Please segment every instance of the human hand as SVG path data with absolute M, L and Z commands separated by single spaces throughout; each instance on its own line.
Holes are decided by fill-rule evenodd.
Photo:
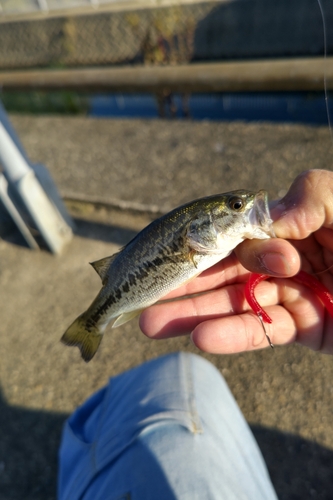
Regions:
M 247 240 L 237 247 L 234 253 L 203 273 L 194 280 L 169 294 L 167 298 L 172 298 L 193 295 L 185 299 L 152 306 L 142 313 L 140 320 L 141 329 L 147 336 L 157 339 L 189 334 L 197 347 L 204 351 L 212 353 L 232 353 L 266 347 L 268 343 L 258 318 L 251 310 L 244 297 L 244 286 L 251 272 L 267 274 L 278 278 L 260 283 L 256 289 L 256 297 L 274 322 L 265 326 L 268 334 L 274 345 L 288 344 L 295 341 L 318 351 L 333 353 L 333 321 L 314 292 L 288 278 L 297 273 L 300 268 L 314 275 L 333 293 L 333 256 L 333 172 L 314 170 L 303 173 L 297 177 L 285 197 L 272 203 L 271 213 L 277 238 L 266 240 Z

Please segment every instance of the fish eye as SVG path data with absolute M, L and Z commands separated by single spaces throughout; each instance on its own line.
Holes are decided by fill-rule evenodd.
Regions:
M 237 197 L 233 197 L 229 199 L 228 204 L 231 209 L 235 211 L 239 211 L 243 208 L 244 204 L 242 198 Z

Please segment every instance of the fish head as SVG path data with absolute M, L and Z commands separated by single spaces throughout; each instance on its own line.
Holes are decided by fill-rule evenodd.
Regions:
M 245 190 L 238 190 L 227 193 L 212 196 L 201 200 L 201 211 L 191 223 L 188 235 L 190 242 L 190 246 L 195 250 L 203 253 L 218 254 L 222 256 L 226 256 L 240 243 L 246 239 L 266 239 L 274 236 L 269 210 L 267 192 L 263 190 L 257 192 L 253 192 Z
M 274 234 L 268 206 L 268 196 L 266 190 L 261 190 L 257 192 L 253 192 L 245 190 L 239 190 L 221 195 L 221 203 L 215 205 L 212 209 L 212 221 L 215 228 L 216 232 L 224 237 L 238 236 L 244 239 L 254 239 L 252 238 L 264 239 L 274 237 Z

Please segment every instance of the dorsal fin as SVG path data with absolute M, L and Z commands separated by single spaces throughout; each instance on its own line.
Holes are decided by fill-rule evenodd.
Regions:
M 103 284 L 105 284 L 107 277 L 107 273 L 110 266 L 114 259 L 118 256 L 120 252 L 117 252 L 111 256 L 103 258 L 99 260 L 90 263 L 90 264 L 101 278 Z

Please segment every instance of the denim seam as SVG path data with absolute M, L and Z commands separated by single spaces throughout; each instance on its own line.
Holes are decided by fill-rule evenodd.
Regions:
M 195 394 L 193 375 L 192 362 L 192 356 L 187 354 L 182 355 L 183 360 L 183 364 L 185 373 L 186 395 L 187 399 L 188 413 L 189 413 L 192 425 L 192 432 L 195 434 L 203 433 L 203 430 L 200 418 L 197 410 Z

